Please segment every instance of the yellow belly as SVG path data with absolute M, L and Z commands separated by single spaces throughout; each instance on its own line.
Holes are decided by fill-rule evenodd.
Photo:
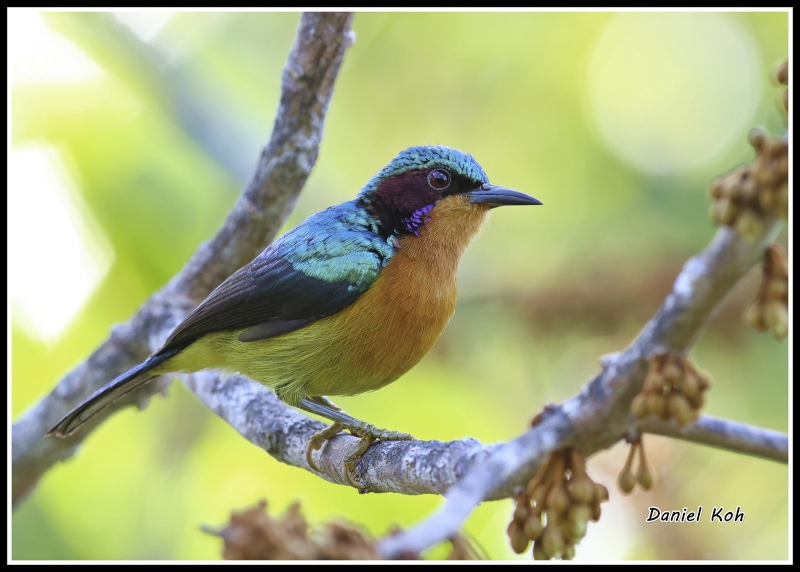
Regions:
M 354 395 L 378 389 L 395 380 L 416 364 L 433 346 L 455 310 L 457 268 L 461 253 L 484 219 L 486 210 L 461 202 L 443 213 L 438 206 L 431 211 L 431 221 L 423 227 L 420 236 L 401 239 L 400 248 L 369 290 L 341 312 L 284 335 L 254 342 L 241 342 L 237 339 L 242 330 L 206 335 L 157 369 L 157 373 L 217 368 L 237 372 L 273 388 L 284 401 L 295 406 L 304 396 Z M 453 218 L 452 211 L 462 216 Z

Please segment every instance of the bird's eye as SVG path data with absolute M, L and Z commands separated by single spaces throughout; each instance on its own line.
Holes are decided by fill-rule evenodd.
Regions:
M 428 176 L 428 183 L 430 187 L 436 190 L 443 190 L 450 186 L 450 174 L 443 170 L 437 169 L 430 172 Z

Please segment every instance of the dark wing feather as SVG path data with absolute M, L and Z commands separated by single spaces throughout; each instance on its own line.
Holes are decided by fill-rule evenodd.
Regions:
M 311 218 L 269 247 L 251 263 L 236 272 L 211 293 L 170 336 L 161 351 L 188 344 L 209 333 L 245 329 L 238 339 L 248 342 L 264 339 L 293 331 L 321 318 L 332 315 L 351 304 L 372 285 L 393 251 L 384 238 L 364 230 L 355 231 L 342 229 L 339 219 L 325 228 Z M 317 215 L 329 214 L 330 209 Z

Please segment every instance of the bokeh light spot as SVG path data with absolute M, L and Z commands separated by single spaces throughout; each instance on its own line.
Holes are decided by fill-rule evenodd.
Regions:
M 712 162 L 731 147 L 753 116 L 761 97 L 762 73 L 756 46 L 748 33 L 727 16 L 707 13 L 625 13 L 616 16 L 607 24 L 590 58 L 588 68 L 588 95 L 591 110 L 603 141 L 613 153 L 638 170 L 655 174 L 672 174 L 700 168 Z
M 31 145 L 12 150 L 10 160 L 8 195 L 9 205 L 9 236 L 14 237 L 14 245 L 9 250 L 9 268 L 13 320 L 26 330 L 31 337 L 48 342 L 56 341 L 106 274 L 114 257 L 109 241 L 80 199 L 76 190 L 70 188 L 70 180 L 56 150 L 51 147 Z
M 80 49 L 67 39 L 50 29 L 37 12 L 27 9 L 15 9 L 9 11 L 8 40 L 9 64 L 15 85 L 45 84 L 87 81 L 102 76 L 105 72 Z

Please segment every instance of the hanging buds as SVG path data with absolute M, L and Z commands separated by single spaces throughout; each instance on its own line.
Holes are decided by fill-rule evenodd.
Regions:
M 558 558 L 569 560 L 575 556 L 575 547 L 585 535 L 588 522 L 600 520 L 600 504 L 609 498 L 606 487 L 595 482 L 588 476 L 583 456 L 571 449 L 554 453 L 522 492 L 515 497 L 515 507 L 512 520 L 507 530 L 513 551 L 520 554 L 527 550 L 530 541 L 534 541 L 533 558 L 539 560 Z
M 709 187 L 709 195 L 714 201 L 710 209 L 710 213 L 715 223 L 732 227 L 742 236 L 748 238 L 758 238 L 764 229 L 766 219 L 776 215 L 788 220 L 788 142 L 781 138 L 770 138 L 758 129 L 753 129 L 749 136 L 749 142 L 756 152 L 756 158 L 750 165 L 738 167 L 728 174 L 714 180 Z
M 618 485 L 620 490 L 625 494 L 627 494 L 631 492 L 635 486 L 636 482 L 636 478 L 631 469 L 637 448 L 636 444 L 633 444 L 629 450 L 628 456 L 618 478 Z
M 758 331 L 770 331 L 776 339 L 781 340 L 787 336 L 788 332 L 788 254 L 779 244 L 773 244 L 766 250 L 762 270 L 762 280 L 759 292 L 755 300 L 748 308 L 745 314 L 745 321 L 752 327 Z
M 655 415 L 665 420 L 674 418 L 680 426 L 694 421 L 705 401 L 704 393 L 710 386 L 709 378 L 697 370 L 688 358 L 672 354 L 662 354 L 652 358 L 641 392 L 631 401 L 631 413 L 639 420 L 651 415 Z
M 653 477 L 646 460 L 642 439 L 640 438 L 630 444 L 631 446 L 628 456 L 618 478 L 618 485 L 621 491 L 625 494 L 630 493 L 638 483 L 639 487 L 646 491 L 650 490 L 653 485 Z M 635 474 L 632 470 L 632 466 L 638 451 L 639 457 L 639 463 Z

